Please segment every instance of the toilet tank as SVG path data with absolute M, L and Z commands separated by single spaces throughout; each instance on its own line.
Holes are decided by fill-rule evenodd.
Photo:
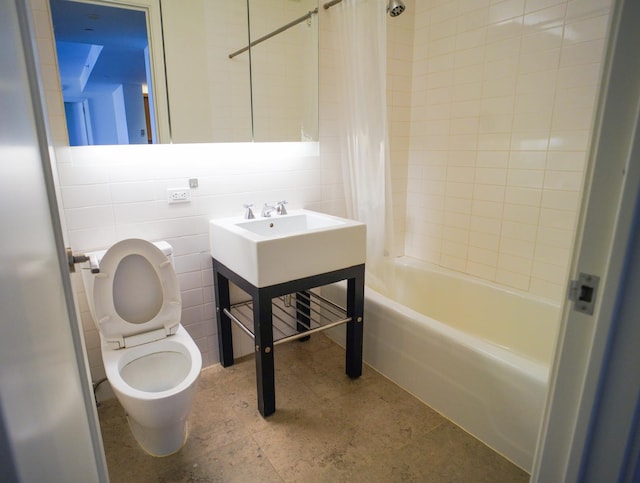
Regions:
M 90 268 L 91 273 L 99 273 L 99 264 L 107 250 L 107 249 L 85 253 L 89 260 L 87 263 L 86 268 Z M 171 244 L 163 240 L 161 241 L 152 242 L 153 245 L 160 249 L 173 265 L 174 261 L 173 254 L 173 248 Z

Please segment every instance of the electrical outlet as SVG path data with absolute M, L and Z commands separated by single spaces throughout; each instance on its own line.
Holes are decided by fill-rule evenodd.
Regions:
M 167 189 L 167 198 L 169 204 L 178 203 L 191 202 L 191 190 L 188 188 L 181 188 L 179 189 Z

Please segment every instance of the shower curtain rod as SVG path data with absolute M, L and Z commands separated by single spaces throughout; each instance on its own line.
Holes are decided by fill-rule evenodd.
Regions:
M 248 50 L 252 47 L 279 34 L 288 29 L 306 20 L 310 19 L 312 15 L 319 13 L 317 8 L 304 15 L 292 21 L 268 34 L 264 36 L 259 38 L 252 42 L 247 46 L 232 53 L 227 56 L 231 59 L 236 56 Z
M 324 4 L 323 7 L 326 10 L 336 5 L 337 4 L 342 2 L 342 0 L 333 0 Z

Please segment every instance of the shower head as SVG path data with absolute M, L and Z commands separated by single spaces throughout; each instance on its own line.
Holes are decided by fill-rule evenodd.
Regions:
M 401 14 L 405 9 L 406 8 L 402 0 L 389 0 L 388 7 L 387 5 L 387 10 L 389 13 L 390 17 L 395 17 Z

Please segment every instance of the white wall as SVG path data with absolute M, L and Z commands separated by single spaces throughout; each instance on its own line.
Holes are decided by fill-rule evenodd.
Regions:
M 557 301 L 563 296 L 580 195 L 609 16 L 610 0 L 457 0 L 429 0 L 415 3 L 415 33 L 412 72 L 411 135 L 407 195 L 405 254 Z
M 88 144 L 87 126 L 82 102 L 65 102 L 64 107 L 68 125 L 68 133 L 70 144 L 75 146 Z
M 128 139 L 130 144 L 148 144 L 146 120 L 145 116 L 144 101 L 142 90 L 142 86 L 138 84 L 123 84 L 123 92 L 126 114 L 126 124 L 128 132 Z
M 114 112 L 114 125 L 117 136 L 117 141 L 115 142 L 111 141 L 103 144 L 129 144 L 129 133 L 127 127 L 127 121 L 126 106 L 123 86 L 121 84 L 113 91 L 112 96 Z M 96 118 L 101 120 L 103 116 L 99 115 Z

